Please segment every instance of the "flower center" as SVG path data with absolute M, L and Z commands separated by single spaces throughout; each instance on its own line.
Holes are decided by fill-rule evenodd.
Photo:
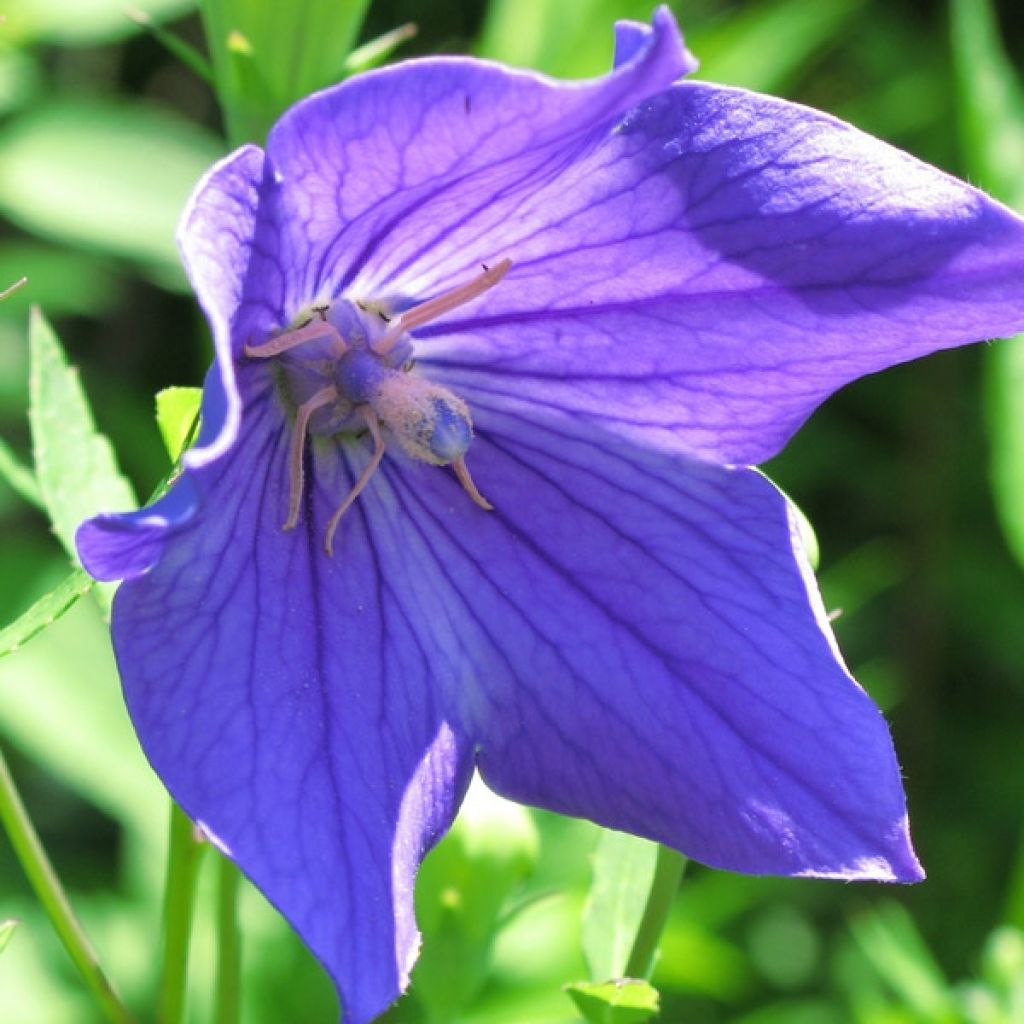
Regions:
M 385 431 L 410 457 L 439 466 L 451 465 L 464 490 L 477 505 L 489 511 L 493 506 L 479 493 L 464 460 L 474 433 L 467 403 L 448 390 L 409 372 L 413 347 L 409 332 L 478 297 L 498 283 L 512 265 L 507 258 L 470 281 L 391 318 L 374 306 L 343 300 L 310 309 L 296 325 L 255 346 L 245 345 L 244 354 L 251 359 L 277 358 L 296 411 L 289 455 L 290 490 L 289 511 L 282 529 L 292 529 L 298 521 L 304 485 L 304 450 L 307 434 L 327 435 L 368 430 L 374 444 L 372 457 L 326 527 L 325 551 L 333 554 L 333 538 L 341 519 L 375 474 L 386 451 Z

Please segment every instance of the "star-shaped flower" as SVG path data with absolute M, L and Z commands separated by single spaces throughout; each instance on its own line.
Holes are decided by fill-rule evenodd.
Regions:
M 336 980 L 348 1023 L 369 1022 L 403 991 L 418 947 L 412 891 L 419 859 L 449 826 L 475 766 L 499 794 L 663 841 L 708 864 L 744 872 L 910 881 L 922 877 L 909 840 L 899 771 L 883 718 L 842 664 L 783 496 L 751 466 L 774 455 L 821 400 L 851 379 L 929 351 L 1024 329 L 1024 223 L 978 192 L 818 112 L 744 91 L 677 79 L 695 66 L 665 9 L 650 26 L 619 25 L 615 71 L 595 82 L 565 83 L 471 59 L 428 59 L 376 71 L 306 99 L 282 116 L 264 150 L 248 145 L 215 166 L 195 191 L 179 236 L 187 269 L 213 328 L 217 358 L 205 385 L 202 434 L 173 490 L 147 510 L 92 519 L 78 534 L 83 563 L 100 579 L 126 579 L 115 600 L 112 631 L 130 713 L 148 757 L 184 810 L 206 827 L 299 931 Z

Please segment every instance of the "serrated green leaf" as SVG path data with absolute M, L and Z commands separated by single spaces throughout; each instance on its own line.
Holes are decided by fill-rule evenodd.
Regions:
M 37 601 L 15 621 L 0 631 L 0 658 L 10 654 L 23 646 L 26 642 L 53 623 L 97 584 L 81 569 L 75 569 L 55 588 Z
M 30 399 L 29 416 L 37 478 L 40 492 L 57 536 L 71 556 L 75 560 L 74 533 L 84 519 L 101 512 L 130 510 L 137 506 L 131 486 L 119 472 L 111 445 L 97 430 L 76 370 L 69 366 L 56 335 L 39 310 L 34 308 L 30 318 L 29 338 L 30 356 Z
M 176 223 L 187 198 L 198 179 L 222 153 L 222 146 L 202 129 L 156 105 L 144 103 L 119 103 L 95 99 L 54 103 L 34 109 L 6 123 L 0 131 L 0 211 L 28 231 L 70 245 L 101 251 L 137 262 L 161 282 L 186 287 L 175 242 Z
M 346 58 L 352 48 L 368 6 L 368 0 L 305 0 L 300 18 L 292 6 L 254 0 L 203 0 L 201 7 L 218 93 L 233 145 L 249 141 L 262 143 L 270 126 L 287 106 L 304 96 L 340 79 Z
M 9 919 L 0 922 L 0 954 L 4 951 L 19 923 L 17 919 Z
M 165 446 L 172 463 L 177 462 L 186 447 L 190 435 L 193 431 L 199 412 L 203 389 L 196 387 L 175 387 L 162 389 L 156 396 L 156 415 L 158 427 Z
M 592 979 L 601 980 L 625 976 L 627 964 L 632 953 L 656 871 L 658 852 L 657 844 L 628 834 L 607 830 L 601 835 L 593 862 L 593 879 L 583 914 L 582 927 L 582 941 L 584 953 Z
M 0 476 L 26 501 L 39 508 L 43 508 L 43 502 L 35 476 L 29 467 L 24 466 L 7 444 L 0 437 Z
M 659 1012 L 659 993 L 648 982 L 634 979 L 622 979 L 602 983 L 580 982 L 567 985 L 565 989 L 587 1021 L 593 1024 L 642 1024 Z

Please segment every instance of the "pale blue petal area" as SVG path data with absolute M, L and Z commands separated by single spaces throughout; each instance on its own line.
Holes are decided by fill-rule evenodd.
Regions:
M 161 558 L 170 534 L 190 520 L 197 507 L 195 488 L 187 478 L 183 479 L 159 500 L 143 509 L 128 513 L 99 515 L 82 523 L 76 532 L 76 548 L 84 568 L 98 581 L 115 581 L 133 578 L 149 570 Z
M 463 197 L 475 190 L 475 204 L 451 205 L 439 194 L 405 217 L 387 248 L 394 288 L 432 296 L 477 273 L 480 263 L 510 257 L 514 266 L 498 286 L 470 306 L 417 331 L 417 357 L 427 374 L 440 375 L 468 401 L 503 394 L 533 403 L 535 416 L 555 407 L 636 441 L 721 462 L 753 464 L 773 456 L 822 399 L 852 379 L 941 348 L 1013 333 L 1024 329 L 1024 222 L 982 193 L 827 116 L 784 101 L 702 83 L 684 81 L 645 101 L 611 127 L 594 129 L 568 161 L 538 168 L 512 184 L 489 170 L 462 184 Z
M 389 460 L 368 499 L 397 502 L 405 514 L 409 533 L 431 553 L 439 580 L 434 623 L 462 648 L 462 664 L 446 698 L 457 703 L 486 782 L 506 796 L 664 842 L 709 865 L 743 872 L 909 881 L 923 877 L 909 840 L 900 773 L 885 720 L 840 659 L 784 497 L 757 471 L 713 466 L 635 446 L 609 433 L 583 437 L 560 431 L 557 418 L 539 424 L 510 411 L 479 406 L 474 410 L 479 431 L 468 459 L 480 490 L 495 506 L 493 513 L 477 509 L 443 470 Z M 357 535 L 344 535 L 339 558 L 356 554 Z M 407 571 L 425 577 L 429 569 L 415 556 Z
M 487 205 L 502 191 L 540 184 L 576 159 L 583 142 L 596 125 L 607 125 L 696 66 L 669 11 L 662 6 L 654 15 L 652 27 L 622 26 L 616 35 L 621 63 L 605 77 L 583 82 L 565 82 L 483 61 L 464 58 L 440 58 L 407 62 L 357 77 L 300 102 L 283 116 L 269 136 L 267 150 L 277 186 L 273 216 L 282 235 L 292 307 L 345 293 L 378 299 L 417 295 L 420 282 L 404 279 L 408 292 L 381 291 L 391 286 L 394 268 L 414 260 L 434 242 L 419 231 L 406 232 L 402 224 L 428 202 L 439 216 L 436 226 L 440 232 L 472 211 L 485 216 Z M 466 257 L 471 267 L 497 254 L 482 244 Z
M 325 522 L 350 484 L 332 441 L 319 444 L 319 486 L 309 489 L 303 519 L 293 532 L 280 529 L 287 510 L 287 428 L 274 400 L 256 395 L 231 456 L 191 474 L 202 497 L 202 513 L 168 538 L 162 558 L 150 572 L 121 586 L 114 601 L 113 636 L 127 703 L 141 743 L 153 766 L 187 814 L 201 824 L 285 915 L 336 980 L 348 1024 L 367 1024 L 402 992 L 419 946 L 412 901 L 415 871 L 427 848 L 448 828 L 471 774 L 472 754 L 439 702 L 432 678 L 450 662 L 425 615 L 411 618 L 412 593 L 425 585 L 381 570 L 401 557 L 399 537 L 385 538 L 386 515 L 374 525 L 378 543 L 392 545 L 379 553 L 360 513 L 350 516 L 344 557 L 329 559 L 323 552 Z M 338 490 L 324 485 L 333 476 Z
M 263 154 L 258 148 L 247 145 L 215 165 L 200 182 L 183 215 L 178 237 L 185 267 L 213 330 L 216 359 L 206 376 L 201 409 L 201 430 L 195 446 L 182 458 L 184 473 L 157 503 L 132 513 L 105 513 L 81 524 L 75 540 L 83 565 L 98 580 L 130 579 L 150 570 L 161 557 L 168 539 L 191 519 L 197 507 L 197 493 L 190 474 L 228 454 L 237 437 L 242 407 L 232 356 L 231 336 L 252 270 L 252 237 L 257 228 L 257 214 L 263 174 Z
M 265 163 L 263 151 L 252 145 L 240 148 L 214 166 L 199 183 L 184 212 L 178 231 L 178 242 L 185 268 L 212 329 L 216 364 L 207 378 L 202 408 L 202 430 L 195 447 L 186 455 L 185 466 L 197 468 L 224 455 L 235 441 L 241 414 L 241 402 L 235 379 L 232 337 L 245 331 L 248 324 L 239 323 L 239 311 L 248 292 L 267 293 L 271 290 L 261 262 L 266 258 L 257 248 Z

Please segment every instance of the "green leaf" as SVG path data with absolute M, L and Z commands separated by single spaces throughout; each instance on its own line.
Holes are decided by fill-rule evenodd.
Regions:
M 183 290 L 185 283 L 175 242 L 176 224 L 186 200 L 198 179 L 222 153 L 221 145 L 201 129 L 156 105 L 92 100 L 65 101 L 36 108 L 3 126 L 0 136 L 0 211 L 26 230 L 65 244 L 100 251 L 138 262 L 162 283 Z
M 1024 164 L 1024 90 L 1001 44 L 994 11 L 989 0 L 953 0 L 951 7 L 952 42 L 955 62 L 958 117 L 963 158 L 974 180 L 1007 202 L 1024 211 L 1024 178 L 1019 171 Z M 986 412 L 991 442 L 990 476 L 997 510 L 1007 542 L 1020 564 L 1024 566 L 1024 409 L 1020 398 L 1024 395 L 1024 335 L 1010 342 L 995 346 L 988 354 L 985 383 Z
M 39 508 L 44 508 L 43 502 L 35 476 L 29 468 L 23 465 L 5 441 L 0 437 L 0 477 L 6 480 L 13 490 L 20 495 L 23 499 Z
M 991 441 L 990 454 L 990 477 L 998 515 L 1008 545 L 1019 563 L 1024 567 L 1024 409 L 1021 402 L 1024 397 L 1024 335 L 996 345 L 987 354 L 985 381 L 986 416 Z
M 233 146 L 249 141 L 262 142 L 270 126 L 285 108 L 304 96 L 340 79 L 346 58 L 352 48 L 368 6 L 368 0 L 307 0 L 299 7 L 256 0 L 204 0 L 201 7 L 218 93 Z
M 616 18 L 649 19 L 652 5 L 641 0 L 581 0 L 569 4 L 559 0 L 490 0 L 477 51 L 480 55 L 514 65 L 536 69 L 561 77 L 586 77 L 605 73 L 611 64 L 613 41 L 611 27 Z
M 140 27 L 126 15 L 123 0 L 75 0 L 74 4 L 63 0 L 18 0 L 13 4 L 4 5 L 7 21 L 3 27 L 6 38 L 21 41 L 38 39 L 70 45 L 88 45 L 116 40 L 136 33 Z M 164 20 L 187 13 L 195 6 L 195 0 L 134 0 L 135 6 L 155 20 Z
M 623 977 L 633 950 L 655 874 L 658 854 L 658 844 L 623 833 L 607 830 L 602 833 L 594 856 L 592 884 L 584 910 L 582 925 L 582 941 L 584 953 L 592 979 L 600 981 Z
M 74 535 L 79 523 L 98 512 L 130 510 L 137 506 L 131 486 L 120 474 L 111 445 L 97 430 L 76 370 L 68 365 L 56 335 L 39 310 L 34 308 L 30 318 L 29 340 L 30 354 L 30 397 L 29 416 L 39 489 L 51 519 L 56 534 L 70 555 L 75 558 Z
M 19 921 L 15 919 L 9 919 L 0 922 L 0 953 L 2 953 L 6 947 L 18 925 Z
M 594 1024 L 641 1024 L 659 1012 L 659 994 L 647 981 L 628 979 L 599 983 L 580 982 L 567 985 L 565 989 L 581 1012 L 585 1020 Z
M 22 275 L 27 279 L 26 285 L 18 289 L 7 298 L 0 313 L 21 325 L 27 318 L 31 305 L 36 304 L 46 309 L 51 316 L 70 314 L 96 316 L 109 308 L 118 295 L 118 278 L 108 261 L 97 259 L 95 255 L 28 241 L 16 242 L 5 243 L 0 255 L 0 282 L 9 282 Z
M 882 904 L 874 911 L 862 915 L 851 922 L 851 933 L 861 952 L 877 974 L 908 1008 L 934 1024 L 956 1024 L 958 1019 L 953 991 L 909 913 L 899 903 Z
M 1024 209 L 1024 182 L 1020 170 L 1024 163 L 1024 91 L 1000 41 L 997 21 L 990 0 L 953 0 L 950 11 L 958 116 L 962 156 L 969 171 L 983 186 L 1019 209 Z
M 95 586 L 95 582 L 81 569 L 75 569 L 55 588 L 37 601 L 15 621 L 0 631 L 0 658 L 7 656 L 21 647 L 34 636 L 52 624 Z
M 8 115 L 25 106 L 39 91 L 43 76 L 38 63 L 26 52 L 6 47 L 0 47 L 0 114 Z
M 382 64 L 391 57 L 395 50 L 416 35 L 418 30 L 417 25 L 413 23 L 405 23 L 367 42 L 349 53 L 344 62 L 343 71 L 346 76 L 368 71 Z
M 453 829 L 427 858 L 420 871 L 416 893 L 417 918 L 424 937 L 423 949 L 413 975 L 413 989 L 418 1000 L 428 1009 L 430 1020 L 456 1020 L 481 988 L 487 972 L 491 943 L 501 924 L 504 905 L 537 860 L 538 836 L 531 817 L 523 807 L 497 797 L 477 779 L 473 784 Z
M 126 711 L 110 642 L 110 632 L 93 601 L 80 601 L 34 641 L 0 661 L 0 737 L 73 791 L 127 827 L 141 829 L 156 842 L 153 855 L 157 858 L 166 815 L 166 798 L 158 779 L 146 764 Z M 83 574 L 78 575 L 85 585 L 90 585 Z
M 745 5 L 736 13 L 708 29 L 691 33 L 687 40 L 700 61 L 697 77 L 766 92 L 779 92 L 817 55 L 839 37 L 843 29 L 862 7 L 862 0 L 820 0 L 812 4 L 804 0 L 763 0 L 759 3 Z
M 172 463 L 176 463 L 186 448 L 199 414 L 202 393 L 202 389 L 197 387 L 169 387 L 156 394 L 156 415 L 158 427 L 165 446 Z
M 213 84 L 213 69 L 208 60 L 194 47 L 179 36 L 163 27 L 153 20 L 147 12 L 135 6 L 125 6 L 124 11 L 129 18 L 154 37 L 164 48 L 206 83 Z

